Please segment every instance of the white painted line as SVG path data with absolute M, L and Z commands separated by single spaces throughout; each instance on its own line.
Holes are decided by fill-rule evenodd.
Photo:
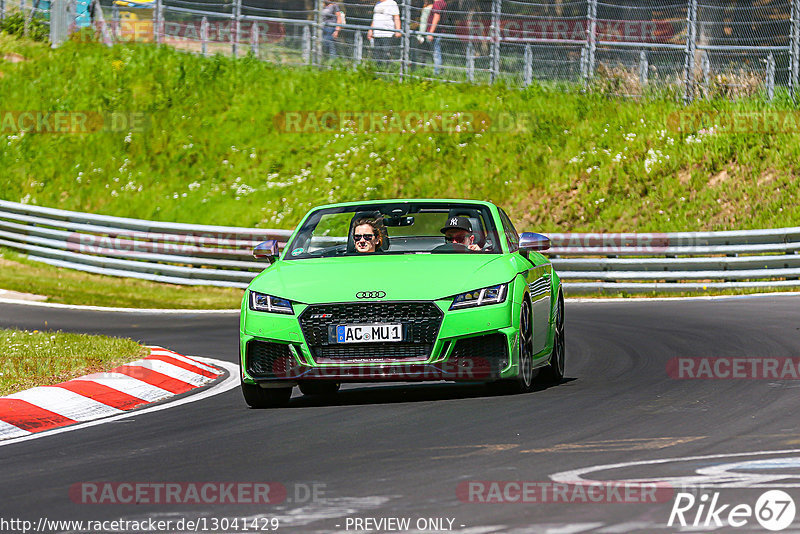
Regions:
M 148 402 L 154 402 L 162 400 L 173 395 L 172 393 L 156 386 L 147 383 L 130 376 L 118 373 L 98 373 L 81 377 L 75 380 L 89 380 Z
M 214 380 L 212 379 L 169 363 L 159 360 L 149 360 L 145 359 L 136 361 L 120 366 L 127 368 L 139 367 L 148 369 L 168 376 L 175 379 L 197 387 L 205 384 Z M 135 374 L 135 368 L 131 370 Z
M 151 351 L 151 355 L 161 355 L 170 357 L 213 373 L 219 373 L 219 370 L 195 360 L 160 347 L 150 347 Z
M 44 409 L 76 421 L 86 421 L 123 413 L 122 411 L 69 390 L 54 386 L 41 386 L 9 395 L 3 398 L 23 400 Z
M 229 375 L 224 381 L 196 394 L 187 396 L 172 402 L 146 408 L 126 412 L 122 414 L 88 422 L 54 429 L 16 438 L 0 441 L 0 447 L 35 439 L 41 438 L 120 420 L 133 417 L 138 417 L 144 414 L 160 411 L 199 401 L 228 391 L 240 386 L 238 364 L 207 358 L 192 356 L 192 357 L 222 368 L 228 371 Z
M 662 464 L 674 462 L 690 462 L 702 460 L 718 459 L 745 456 L 756 456 L 790 454 L 800 453 L 800 449 L 788 449 L 784 450 L 773 450 L 737 453 L 724 453 L 709 455 L 682 457 L 677 457 L 648 460 L 625 462 L 612 464 L 598 465 L 555 473 L 548 476 L 552 481 L 575 485 L 596 483 L 598 481 L 582 478 L 586 474 L 614 469 L 641 466 Z M 680 487 L 690 487 L 696 485 L 700 487 L 711 487 L 705 483 L 709 477 L 695 476 L 676 476 L 674 477 L 651 477 L 644 479 L 626 479 L 622 482 L 637 482 L 641 481 L 652 482 L 663 482 L 687 480 L 697 481 L 697 484 L 681 482 Z M 721 483 L 712 485 L 716 488 L 739 488 L 747 486 Z M 769 487 L 798 487 L 798 485 L 769 484 Z
M 22 429 L 4 421 L 0 420 L 0 439 L 6 439 L 13 438 L 21 436 L 25 436 L 31 434 L 29 431 Z
M 129 313 L 134 313 L 154 315 L 185 314 L 222 314 L 227 315 L 240 313 L 240 309 L 214 310 L 172 309 L 148 309 L 128 308 L 76 305 L 32 301 L 4 298 L 0 298 L 0 304 L 12 304 L 50 308 L 89 311 Z
M 800 296 L 800 292 L 774 292 L 770 293 L 761 293 L 734 295 L 723 295 L 695 296 L 683 297 L 679 296 L 673 297 L 629 297 L 625 298 L 621 297 L 599 297 L 595 298 L 587 297 L 566 297 L 565 300 L 571 303 L 599 303 L 640 302 L 679 302 L 696 300 L 697 301 L 724 300 L 751 298 L 776 297 L 795 297 Z

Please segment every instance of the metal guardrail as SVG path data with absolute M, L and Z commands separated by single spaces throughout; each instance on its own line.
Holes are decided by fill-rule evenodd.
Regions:
M 56 266 L 100 274 L 188 285 L 202 285 L 244 288 L 266 264 L 252 260 L 252 248 L 262 240 L 277 239 L 282 247 L 292 231 L 160 222 L 73 212 L 0 200 L 0 245 L 28 254 L 30 259 Z M 741 288 L 800 288 L 800 227 L 780 229 L 716 232 L 601 234 L 584 233 L 550 234 L 552 263 L 563 279 L 568 293 L 678 291 Z

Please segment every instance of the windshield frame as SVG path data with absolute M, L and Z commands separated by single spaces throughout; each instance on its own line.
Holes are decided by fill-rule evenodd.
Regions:
M 320 206 L 309 211 L 291 237 L 284 250 L 281 259 L 286 261 L 338 257 L 359 257 L 422 254 L 430 255 L 505 254 L 505 243 L 498 230 L 497 208 L 491 204 L 469 201 L 441 200 L 417 200 L 411 201 L 399 200 L 393 201 L 354 203 Z M 309 233 L 313 231 L 324 215 L 347 214 L 354 214 L 362 212 L 380 212 L 384 217 L 413 215 L 423 210 L 442 210 L 443 225 L 449 211 L 454 209 L 475 210 L 479 212 L 486 230 L 484 240 L 493 244 L 491 250 L 467 251 L 458 249 L 424 250 L 417 251 L 409 250 L 389 250 L 368 254 L 338 250 L 329 254 L 318 254 L 298 253 L 307 242 Z M 429 238 L 432 236 L 420 236 L 410 236 L 411 237 Z M 446 244 L 442 234 L 442 245 Z

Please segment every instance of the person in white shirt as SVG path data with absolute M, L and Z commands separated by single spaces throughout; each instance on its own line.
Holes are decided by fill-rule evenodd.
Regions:
M 401 35 L 400 31 L 401 27 L 399 9 L 396 0 L 379 0 L 375 6 L 373 16 L 371 27 L 367 35 L 368 40 L 372 43 L 375 49 L 375 57 L 379 65 L 385 66 L 395 59 L 396 52 L 399 50 L 399 39 Z

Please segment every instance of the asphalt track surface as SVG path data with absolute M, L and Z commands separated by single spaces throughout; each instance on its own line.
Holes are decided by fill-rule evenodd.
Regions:
M 567 378 L 562 384 L 523 395 L 497 396 L 476 385 L 347 385 L 333 401 L 303 397 L 296 391 L 288 409 L 249 410 L 237 388 L 200 401 L 131 418 L 0 447 L 0 519 L 128 520 L 257 517 L 280 519 L 279 532 L 355 532 L 354 518 L 409 518 L 414 531 L 420 518 L 453 519 L 453 532 L 668 532 L 680 529 L 666 526 L 673 500 L 643 503 L 572 502 L 503 504 L 468 502 L 457 494 L 458 485 L 472 481 L 551 481 L 552 474 L 599 465 L 673 458 L 800 449 L 800 380 L 677 380 L 667 375 L 667 362 L 674 357 L 800 357 L 800 297 L 757 296 L 711 300 L 616 302 L 567 302 Z M 89 312 L 2 304 L 0 308 L 0 326 L 122 335 L 187 354 L 236 362 L 238 315 L 159 315 Z M 90 481 L 143 482 L 279 482 L 288 489 L 288 500 L 278 504 L 81 504 L 70 499 L 70 485 Z M 724 457 L 606 470 L 585 476 L 602 480 L 690 475 L 701 469 L 754 457 Z M 781 475 L 796 487 L 784 488 L 800 504 L 800 453 L 789 452 L 755 457 L 784 459 Z M 723 502 L 753 502 L 764 488 L 723 488 L 719 489 Z M 318 498 L 308 500 L 305 489 L 317 483 Z M 764 531 L 752 520 L 747 531 Z M 241 527 L 215 530 L 241 533 Z M 743 530 L 724 526 L 719 532 Z

